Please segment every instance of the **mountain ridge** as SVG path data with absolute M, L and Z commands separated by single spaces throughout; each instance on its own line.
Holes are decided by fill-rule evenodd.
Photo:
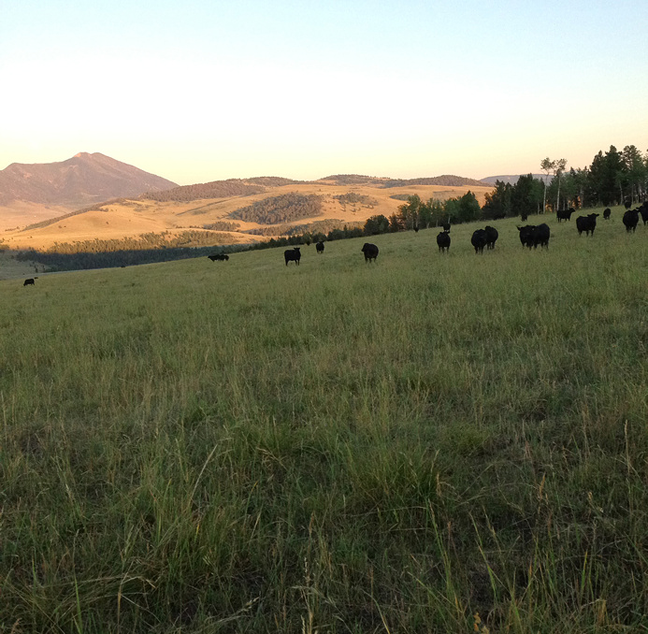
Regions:
M 28 164 L 20 163 L 12 163 L 0 172 L 0 206 L 20 201 L 44 205 L 64 206 L 72 209 L 98 203 L 109 199 L 138 196 L 149 191 L 154 191 L 176 187 L 176 183 L 99 153 L 81 152 L 62 162 Z

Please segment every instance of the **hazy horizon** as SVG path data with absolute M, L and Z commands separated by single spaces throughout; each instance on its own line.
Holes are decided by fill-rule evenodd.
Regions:
M 0 26 L 0 79 L 5 97 L 0 104 L 0 170 L 12 163 L 58 163 L 80 152 L 98 152 L 183 185 L 222 179 L 269 175 L 305 180 L 341 173 L 410 178 L 451 174 L 478 179 L 496 175 L 539 173 L 542 158 L 567 158 L 568 167 L 587 167 L 597 151 L 631 144 L 648 151 L 648 129 L 643 105 L 648 101 L 648 53 L 643 30 L 648 21 L 648 4 L 635 0 L 611 4 L 585 2 L 529 4 L 437 3 L 409 0 L 397 5 L 380 1 L 330 2 L 326 4 L 251 0 L 239 3 L 162 0 L 116 4 L 100 1 L 87 6 L 65 0 L 7 0 Z

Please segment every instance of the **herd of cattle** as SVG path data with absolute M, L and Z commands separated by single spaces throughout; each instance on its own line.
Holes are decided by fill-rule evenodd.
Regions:
M 551 233 L 550 228 L 546 223 L 536 225 L 517 226 L 522 247 L 534 248 L 541 247 L 548 248 Z M 475 230 L 471 237 L 471 242 L 476 254 L 483 254 L 484 249 L 493 249 L 499 236 L 497 229 L 491 226 Z M 628 233 L 635 232 L 640 216 L 644 225 L 648 225 L 648 200 L 639 207 L 632 210 L 628 208 L 621 219 Z M 576 220 L 576 227 L 580 236 L 584 231 L 587 236 L 592 236 L 595 230 L 598 213 L 592 213 L 585 216 L 579 216 Z M 440 253 L 448 253 L 451 244 L 450 229 L 450 224 L 444 224 L 441 231 L 436 238 Z M 365 243 L 360 251 L 364 254 L 365 262 L 375 262 L 379 252 L 378 246 L 371 243 Z M 284 250 L 284 258 L 286 266 L 291 262 L 299 265 L 301 258 L 300 247 Z M 557 222 L 569 221 L 575 211 L 572 207 L 567 210 L 561 210 L 556 213 Z M 225 252 L 206 256 L 212 261 L 228 261 L 229 257 Z M 316 245 L 316 252 L 321 255 L 324 251 L 325 246 L 323 241 L 318 241 Z M 603 220 L 609 220 L 611 216 L 611 210 L 607 207 L 603 212 Z M 35 285 L 35 278 L 24 279 L 24 286 L 30 286 Z
M 550 227 L 545 223 L 537 225 L 517 226 L 522 247 L 533 248 L 548 248 L 551 235 Z M 471 242 L 476 254 L 482 254 L 484 250 L 494 249 L 499 236 L 497 229 L 491 226 L 475 230 L 471 237 Z M 648 202 L 644 202 L 641 206 L 633 210 L 627 209 L 623 216 L 622 220 L 627 232 L 635 232 L 640 216 L 644 225 L 648 224 Z M 585 216 L 579 216 L 576 220 L 576 227 L 580 236 L 583 232 L 588 236 L 594 235 L 598 213 L 592 213 Z M 450 225 L 445 223 L 436 238 L 440 253 L 448 253 L 451 244 Z M 375 244 L 365 243 L 360 251 L 364 254 L 365 262 L 374 262 L 379 254 L 379 249 Z M 284 251 L 284 258 L 286 266 L 291 262 L 300 263 L 301 255 L 299 246 Z M 559 210 L 556 215 L 558 222 L 569 221 L 575 209 Z M 316 242 L 316 250 L 318 254 L 323 254 L 325 246 L 323 241 Z M 227 260 L 229 256 L 222 254 L 207 256 L 212 260 Z M 611 216 L 611 210 L 607 207 L 603 213 L 604 220 L 609 220 Z
M 522 246 L 530 248 L 548 247 L 551 234 L 550 227 L 545 223 L 538 225 L 517 226 Z M 474 231 L 471 237 L 471 243 L 477 254 L 483 253 L 484 248 L 493 249 L 498 238 L 498 231 L 493 226 L 486 226 L 485 228 Z M 627 209 L 623 216 L 622 220 L 627 232 L 635 232 L 640 215 L 644 225 L 648 224 L 648 202 L 644 202 L 641 206 L 633 210 Z M 579 216 L 576 220 L 576 227 L 580 236 L 584 231 L 587 237 L 594 234 L 598 213 L 592 213 L 585 216 Z M 441 253 L 448 252 L 451 241 L 449 233 L 449 226 L 444 226 L 444 230 L 437 235 L 437 244 Z M 557 211 L 557 218 L 558 222 L 565 220 L 569 221 L 575 210 L 571 208 L 564 211 Z M 608 221 L 611 216 L 611 210 L 607 207 L 603 213 L 603 218 Z

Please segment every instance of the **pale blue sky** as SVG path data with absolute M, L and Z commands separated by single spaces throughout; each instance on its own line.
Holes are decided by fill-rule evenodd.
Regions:
M 157 0 L 108 1 L 2 0 L 0 7 L 0 170 L 12 162 L 44 162 L 65 160 L 80 151 L 100 152 L 183 184 L 233 177 L 272 175 L 309 179 L 342 172 L 401 177 L 431 176 L 448 173 L 479 178 L 489 175 L 538 171 L 541 158 L 567 158 L 568 166 L 587 167 L 596 151 L 631 144 L 648 151 L 648 4 L 645 0 L 536 2 L 325 1 L 243 0 L 232 2 Z

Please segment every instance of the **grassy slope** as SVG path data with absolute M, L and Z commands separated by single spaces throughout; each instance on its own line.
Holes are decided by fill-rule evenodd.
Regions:
M 574 223 L 552 224 L 553 236 L 549 252 L 521 250 L 513 221 L 504 221 L 496 250 L 479 257 L 469 247 L 470 226 L 453 227 L 451 254 L 438 255 L 433 230 L 375 237 L 381 251 L 376 265 L 364 265 L 358 239 L 328 243 L 322 257 L 305 247 L 301 266 L 284 266 L 281 250 L 239 253 L 223 264 L 202 259 L 124 269 L 42 276 L 33 289 L 0 281 L 0 410 L 0 627 L 17 632 L 428 632 L 470 632 L 477 612 L 492 632 L 647 632 L 648 592 L 648 404 L 648 316 L 646 228 L 628 237 L 619 222 L 601 223 L 594 238 L 577 237 Z
M 340 186 L 319 182 L 268 188 L 264 194 L 216 199 L 161 203 L 150 200 L 133 201 L 127 200 L 103 205 L 104 211 L 94 210 L 67 217 L 46 227 L 7 231 L 1 236 L 11 249 L 49 249 L 57 242 L 76 242 L 95 239 L 117 239 L 152 232 L 159 233 L 165 231 L 176 233 L 226 219 L 231 212 L 265 198 L 295 192 L 302 194 L 315 194 L 323 197 L 323 215 L 311 219 L 316 220 L 331 218 L 349 222 L 363 222 L 372 215 L 383 214 L 388 216 L 396 212 L 403 201 L 392 199 L 391 195 L 417 193 L 424 201 L 432 197 L 443 200 L 464 195 L 469 190 L 473 191 L 482 205 L 486 192 L 492 191 L 490 187 L 474 187 L 410 186 L 385 189 L 359 185 Z M 378 203 L 373 207 L 361 204 L 342 204 L 334 197 L 352 192 L 375 199 Z M 249 234 L 231 234 L 231 243 L 253 241 Z M 238 221 L 241 231 L 258 228 L 263 226 L 256 223 Z M 309 220 L 301 219 L 292 224 L 303 224 Z

